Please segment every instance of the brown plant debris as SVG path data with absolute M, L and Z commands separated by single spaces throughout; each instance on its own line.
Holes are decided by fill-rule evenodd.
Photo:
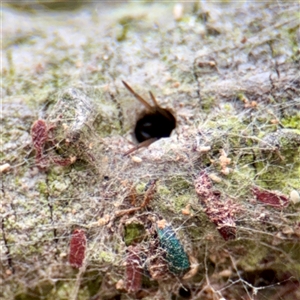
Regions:
M 149 205 L 150 201 L 153 199 L 154 195 L 156 192 L 156 179 L 155 179 L 153 180 L 152 180 L 147 184 L 146 189 L 147 189 L 145 194 L 143 202 L 140 207 L 143 208 Z
M 142 281 L 142 269 L 141 264 L 142 266 L 141 258 L 140 256 L 141 250 L 139 245 L 135 246 L 130 246 L 127 248 L 126 267 L 126 289 L 128 293 L 134 293 L 140 290 L 141 289 Z
M 49 132 L 55 127 L 54 125 L 48 126 L 44 120 L 39 119 L 34 122 L 31 128 L 31 134 L 33 146 L 35 148 L 36 154 L 35 160 L 37 167 L 41 170 L 45 170 L 48 166 L 49 162 L 52 162 L 58 165 L 63 166 L 67 166 L 74 163 L 77 159 L 76 156 L 72 156 L 64 158 L 57 155 L 53 153 L 49 154 L 48 156 L 44 155 L 44 148 L 47 142 L 51 141 L 54 147 L 55 145 L 54 141 L 49 137 Z
M 221 200 L 221 194 L 213 190 L 213 185 L 211 180 L 208 175 L 205 171 L 201 171 L 195 181 L 195 188 L 198 195 L 199 201 L 204 208 L 206 214 L 210 220 L 212 222 L 216 225 L 218 230 L 221 235 L 226 241 L 231 240 L 236 238 L 236 232 L 235 215 L 240 209 L 238 205 L 234 203 L 232 199 Z
M 152 279 L 157 280 L 163 280 L 168 279 L 170 278 L 169 267 L 167 261 L 164 256 L 165 256 L 165 251 L 160 246 L 158 238 L 157 240 L 152 241 L 149 246 L 149 262 L 147 267 L 149 272 Z
M 45 162 L 43 155 L 44 146 L 48 138 L 48 131 L 46 123 L 44 120 L 36 120 L 33 124 L 31 128 L 31 134 L 33 146 L 35 148 L 36 154 L 35 161 L 36 159 L 36 164 L 40 169 L 44 169 L 46 165 Z

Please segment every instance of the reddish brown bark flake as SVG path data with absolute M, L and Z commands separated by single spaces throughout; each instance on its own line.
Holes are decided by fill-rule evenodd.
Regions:
M 196 179 L 194 185 L 195 183 L 195 189 L 201 202 L 205 202 L 205 199 L 211 196 L 212 194 L 212 184 L 211 180 L 206 172 L 202 171 L 201 171 L 199 175 Z
M 257 187 L 253 187 L 252 190 L 253 194 L 255 195 L 257 200 L 273 207 L 280 208 L 286 207 L 288 205 L 289 201 L 288 197 L 278 192 L 274 191 L 263 190 Z
M 48 131 L 46 123 L 44 120 L 36 120 L 33 124 L 31 128 L 31 132 L 32 142 L 36 152 L 36 156 L 35 158 L 37 166 L 41 169 L 45 168 L 47 164 L 47 161 L 43 155 L 43 149 L 46 142 L 48 138 Z
M 43 151 L 42 150 L 44 145 L 48 138 L 48 134 L 46 122 L 43 120 L 36 120 L 33 124 L 31 128 L 31 134 L 33 145 L 37 152 Z
M 212 198 L 208 205 L 205 209 L 205 211 L 210 220 L 216 225 L 219 232 L 224 239 L 225 240 L 232 240 L 236 238 L 236 226 L 234 216 L 239 209 L 238 207 L 232 200 L 228 199 L 223 202 L 218 198 Z
M 61 166 L 68 166 L 72 164 L 76 161 L 76 157 L 75 156 L 66 158 L 62 158 L 57 156 L 52 156 L 51 158 L 54 163 Z
M 208 175 L 205 171 L 201 171 L 199 175 L 195 181 L 195 190 L 198 195 L 199 201 L 204 208 L 207 215 L 211 222 L 212 222 L 216 225 L 219 232 L 224 239 L 225 240 L 231 240 L 236 238 L 236 232 L 235 215 L 240 209 L 239 205 L 235 203 L 232 199 L 221 200 L 221 194 L 218 192 L 213 190 L 213 185 L 211 180 Z
M 138 292 L 141 288 L 142 282 L 142 271 L 140 253 L 141 250 L 139 246 L 130 246 L 127 248 L 126 267 L 126 289 L 128 293 L 134 293 Z
M 71 266 L 75 268 L 80 268 L 82 265 L 85 257 L 86 245 L 87 243 L 85 231 L 80 229 L 75 229 L 73 232 L 70 243 L 70 245 L 69 262 Z

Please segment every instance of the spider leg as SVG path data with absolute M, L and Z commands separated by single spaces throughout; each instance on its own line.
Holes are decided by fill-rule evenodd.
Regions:
M 143 147 L 147 147 L 148 146 L 154 142 L 158 140 L 158 138 L 151 138 L 147 140 L 146 140 L 135 146 L 129 150 L 123 155 L 126 156 L 127 156 L 135 151 L 137 151 L 139 149 Z
M 133 94 L 137 100 L 141 102 L 145 107 L 151 111 L 152 111 L 156 110 L 145 100 L 139 95 L 124 81 L 122 81 L 122 82 L 126 88 L 127 88 L 129 92 Z

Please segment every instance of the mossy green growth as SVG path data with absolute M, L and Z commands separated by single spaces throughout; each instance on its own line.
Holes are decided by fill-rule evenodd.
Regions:
M 147 184 L 147 183 L 142 182 L 138 184 L 137 183 L 135 190 L 136 188 L 136 192 L 139 194 L 143 194 L 145 192 L 145 188 Z
M 40 181 L 39 183 L 38 181 L 38 189 L 40 194 L 45 195 L 48 191 L 48 187 L 47 185 L 44 181 Z
M 61 10 L 71 11 L 76 10 L 81 7 L 89 1 L 82 2 L 82 1 L 75 0 L 58 1 L 52 1 L 32 0 L 34 1 L 26 2 L 14 2 L 10 3 L 8 2 L 4 5 L 17 9 L 22 12 L 28 12 L 35 13 L 38 11 L 36 10 L 40 11 L 43 6 L 45 10 L 49 9 L 52 10 L 63 11 Z
M 191 197 L 190 196 L 189 194 L 182 194 L 184 195 L 180 195 L 176 197 L 175 196 L 173 202 L 174 200 L 175 211 L 178 213 L 180 213 L 182 209 L 188 205 Z
M 268 189 L 275 190 L 280 190 L 283 192 L 289 192 L 291 186 L 295 189 L 300 189 L 300 183 L 299 179 L 300 173 L 300 163 L 293 164 L 289 164 L 290 168 L 285 166 L 284 162 L 272 165 L 272 164 L 265 165 L 264 163 L 260 162 L 256 164 L 257 170 L 260 171 L 259 176 L 257 176 L 256 181 L 260 186 Z M 297 155 L 300 155 L 299 151 Z
M 262 150 L 260 154 L 262 157 L 261 161 L 256 163 L 256 167 L 259 175 L 256 179 L 259 183 L 262 186 L 269 189 L 281 190 L 283 191 L 287 189 L 291 186 L 296 189 L 300 187 L 300 183 L 299 179 L 300 173 L 300 135 L 299 130 L 292 130 L 284 129 L 265 135 L 259 146 Z M 290 178 L 287 182 L 286 178 Z
M 125 230 L 124 239 L 126 246 L 141 242 L 143 240 L 145 233 L 145 229 L 143 225 L 141 224 L 134 223 L 130 223 L 125 226 Z
M 129 31 L 130 25 L 131 20 L 128 18 L 124 18 L 119 21 L 119 26 L 121 27 L 115 27 L 119 29 L 117 32 L 116 37 L 117 41 L 120 42 L 124 41 L 126 40 L 128 31 Z
M 54 300 L 58 299 L 63 300 L 69 300 L 70 298 L 70 293 L 72 293 L 72 290 L 76 289 L 75 284 L 77 283 L 73 281 L 70 281 L 66 283 L 59 282 L 61 283 L 58 286 L 57 283 L 55 287 L 47 296 L 47 298 L 43 298 L 43 299 Z M 85 284 L 85 280 L 82 280 L 81 285 L 82 283 L 82 285 L 78 292 L 77 291 L 76 299 L 80 300 L 85 299 L 89 299 L 91 294 L 89 290 L 87 285 Z M 95 286 L 95 290 L 98 286 L 99 287 L 96 283 Z
M 299 129 L 300 131 L 300 112 L 295 115 L 288 117 L 283 118 L 280 120 L 282 124 L 283 125 L 288 128 Z
M 38 300 L 42 298 L 38 295 L 32 295 L 32 293 L 26 294 L 28 293 L 21 293 L 17 295 L 16 295 L 14 299 L 15 300 Z
M 216 99 L 212 96 L 208 96 L 202 99 L 202 110 L 205 112 L 209 112 L 214 106 L 216 102 Z
M 157 231 L 161 247 L 166 251 L 166 258 L 168 262 L 170 272 L 174 273 L 176 275 L 181 276 L 185 273 L 190 269 L 190 264 L 189 259 L 183 247 L 180 242 L 177 238 L 173 230 L 170 226 L 166 226 L 164 229 L 157 228 Z
M 191 183 L 184 178 L 185 177 L 179 176 L 172 176 L 172 180 L 169 185 L 168 185 L 173 192 L 178 193 L 186 193 L 186 189 L 187 190 L 191 187 Z
M 84 283 L 86 283 L 89 294 L 91 297 L 95 295 L 99 290 L 100 284 L 101 286 L 102 278 L 101 273 L 99 273 L 99 271 L 92 268 L 89 271 L 88 269 L 84 275 Z
M 257 267 L 261 262 L 267 255 L 269 251 L 266 247 L 259 244 L 254 240 L 252 241 L 248 240 L 246 241 L 240 242 L 243 246 L 246 252 L 241 258 L 239 262 L 239 264 L 243 270 L 248 271 L 252 271 L 257 269 Z M 248 250 L 251 249 L 251 251 Z
M 171 194 L 171 192 L 166 186 L 162 185 L 158 185 L 157 190 L 157 191 L 160 196 L 166 196 Z
M 57 286 L 55 286 L 55 289 L 53 289 L 47 299 L 51 300 L 53 299 L 68 300 L 70 296 L 70 291 L 73 287 L 73 281 L 67 282 L 63 282 L 63 281 Z M 77 299 L 83 299 L 78 297 Z
M 46 280 L 44 281 L 38 285 L 38 287 L 32 289 L 28 289 L 28 291 L 19 294 L 15 296 L 14 300 L 35 300 L 42 299 L 46 297 L 46 295 L 49 295 L 55 286 L 55 284 L 54 283 L 49 281 L 50 280 Z
M 112 255 L 113 254 L 107 251 L 101 251 L 98 256 L 99 261 L 103 262 L 112 263 L 114 260 L 114 256 Z
M 290 261 L 290 264 L 287 264 L 287 271 L 290 269 L 296 269 L 299 275 L 300 275 L 300 265 L 293 262 L 299 262 L 300 260 L 300 243 L 288 242 L 286 243 L 282 243 L 281 247 L 286 254 Z M 281 259 L 278 260 L 281 262 Z

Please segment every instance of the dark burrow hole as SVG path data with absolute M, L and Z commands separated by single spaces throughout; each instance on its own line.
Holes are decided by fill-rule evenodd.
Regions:
M 192 294 L 191 296 L 191 290 L 187 287 L 184 286 L 180 287 L 180 288 L 178 292 L 179 296 L 185 299 L 187 299 L 191 298 Z
M 172 113 L 165 109 L 160 108 L 160 109 L 154 112 L 144 114 L 137 122 L 134 131 L 136 139 L 140 143 L 153 138 L 159 139 L 165 137 L 169 137 L 172 131 L 176 126 L 176 120 Z

